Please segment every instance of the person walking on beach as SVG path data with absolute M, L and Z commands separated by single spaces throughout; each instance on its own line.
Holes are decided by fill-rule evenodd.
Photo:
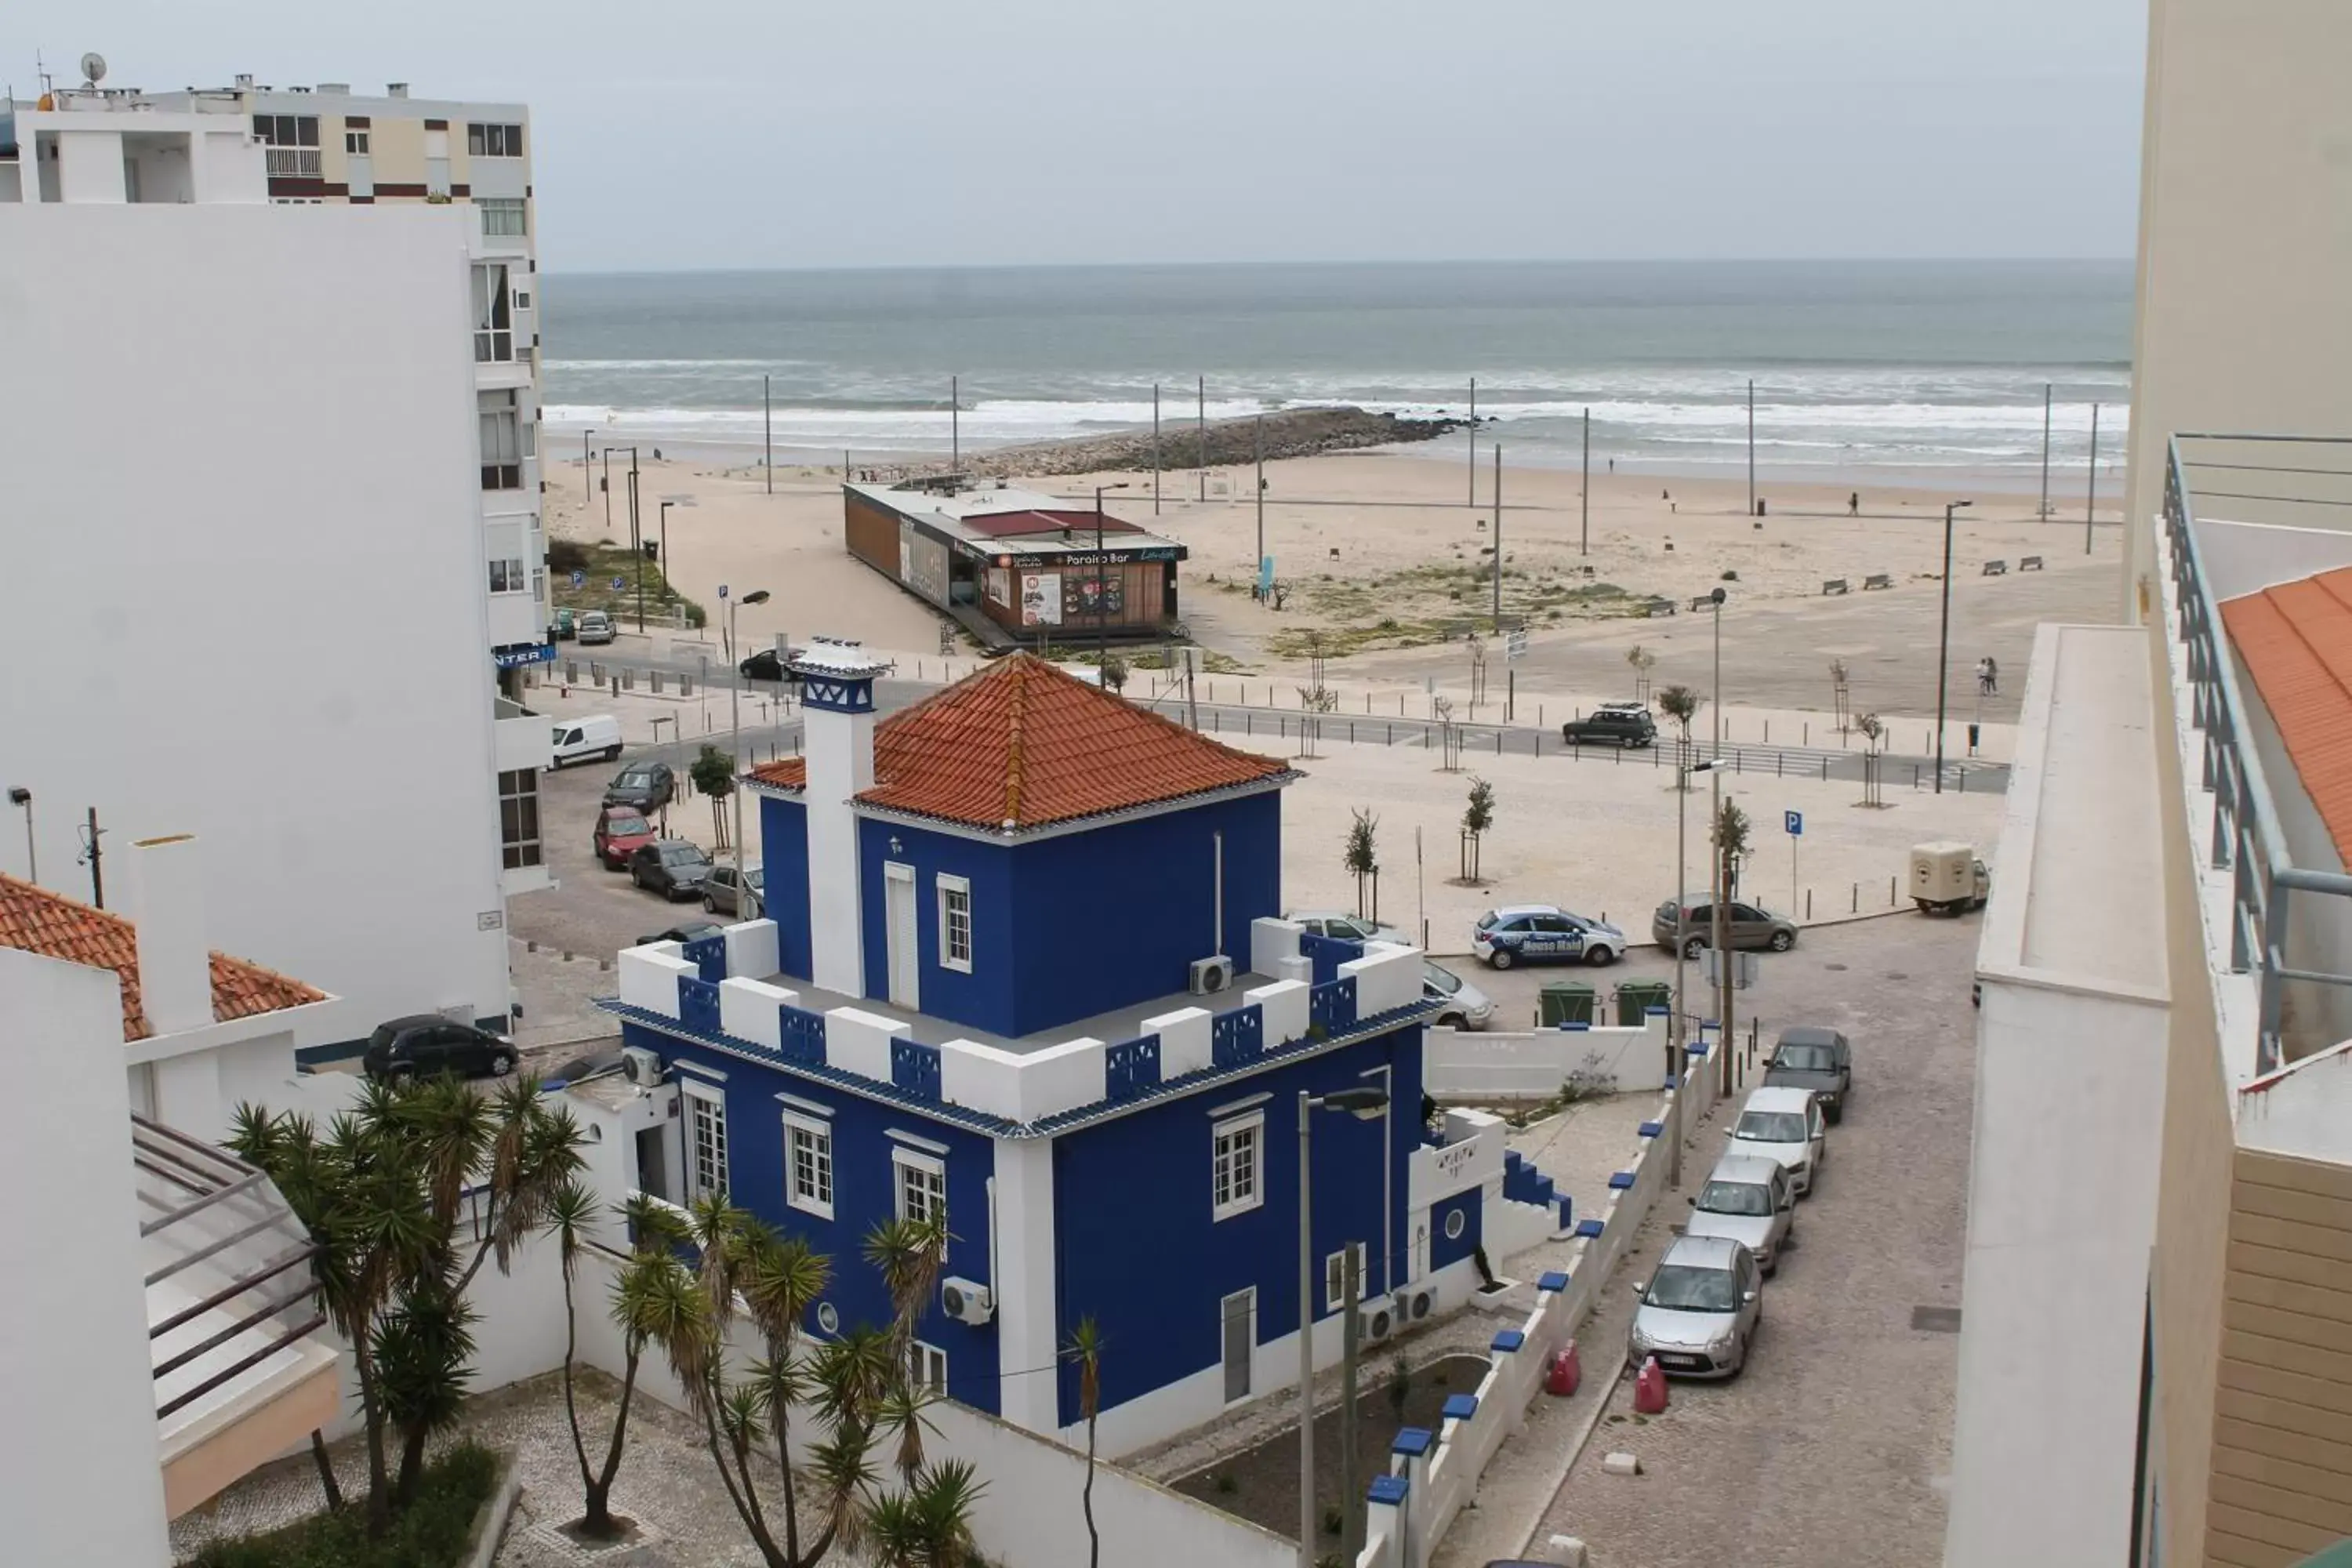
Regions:
M 1977 662 L 1976 670 L 1979 697 L 1997 694 L 1997 665 L 1990 656 L 1980 658 Z
M 1849 517 L 1858 517 L 1859 510 L 1859 498 L 1858 491 L 1850 494 L 1849 502 Z

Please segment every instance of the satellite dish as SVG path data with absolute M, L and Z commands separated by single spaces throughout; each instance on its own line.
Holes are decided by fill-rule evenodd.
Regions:
M 107 68 L 103 57 L 94 51 L 83 54 L 80 62 L 80 68 L 88 84 L 93 86 L 104 79 Z

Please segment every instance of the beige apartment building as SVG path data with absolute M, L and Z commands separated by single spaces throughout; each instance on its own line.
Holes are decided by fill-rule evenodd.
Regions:
M 2254 1568 L 2299 1563 L 2352 1536 L 2352 99 L 2341 83 L 2352 49 L 2352 10 L 2319 0 L 2151 0 L 2127 535 L 2114 625 L 2042 627 L 2032 669 L 1994 898 L 1981 942 L 1978 1085 L 1948 1565 L 2207 1564 Z

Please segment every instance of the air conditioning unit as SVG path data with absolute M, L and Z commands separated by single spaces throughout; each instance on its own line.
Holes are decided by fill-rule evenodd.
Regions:
M 654 1050 L 629 1046 L 623 1050 L 625 1077 L 630 1083 L 646 1088 L 657 1087 L 663 1080 L 665 1069 L 661 1059 Z
M 952 1319 L 971 1325 L 983 1325 L 992 1320 L 994 1309 L 992 1295 L 988 1287 L 964 1279 L 951 1278 L 942 1282 L 940 1299 L 942 1310 Z
M 1359 1341 L 1364 1344 L 1378 1344 L 1391 1337 L 1398 1325 L 1399 1314 L 1391 1304 L 1381 1303 L 1359 1308 Z
M 1190 974 L 1190 992 L 1194 994 L 1210 994 L 1229 989 L 1234 981 L 1234 970 L 1232 959 L 1223 954 L 1192 961 Z
M 1433 1288 L 1423 1285 L 1398 1290 L 1393 1299 L 1395 1314 L 1401 1324 L 1420 1322 L 1427 1319 L 1434 1307 L 1434 1292 Z

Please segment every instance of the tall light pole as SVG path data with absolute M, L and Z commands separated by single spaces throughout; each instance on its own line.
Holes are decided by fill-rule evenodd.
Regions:
M 742 771 L 740 718 L 740 698 L 742 677 L 739 668 L 730 683 L 730 751 L 737 775 L 730 793 L 732 808 L 732 842 L 737 871 L 737 915 L 743 916 L 750 874 L 741 832 L 741 799 L 740 774 Z M 729 601 L 729 641 L 731 648 L 737 646 L 736 617 L 739 604 L 759 605 L 767 602 L 771 595 L 767 590 L 757 590 Z
M 2053 405 L 2054 388 L 2052 384 L 2045 384 L 2044 434 L 2041 479 L 2041 495 L 2037 514 L 2038 519 L 2047 521 L 2052 515 L 2049 495 L 2049 488 Z
M 1972 504 L 1969 500 L 1958 500 L 1948 503 L 1945 518 L 1937 675 L 1937 720 L 1935 744 L 1935 794 L 1942 794 L 1944 764 L 1949 620 L 1955 512 Z
M 1717 975 L 1717 1016 L 1718 1033 L 1716 1048 L 1722 1093 L 1729 1092 L 1727 1057 L 1724 1045 L 1730 1033 L 1731 985 L 1729 968 L 1726 959 L 1729 896 L 1725 857 L 1717 845 L 1711 881 L 1716 889 L 1712 912 L 1712 949 Z M 1713 753 L 1709 769 L 1711 786 L 1710 845 L 1714 843 L 1721 829 L 1721 786 L 1724 721 L 1721 690 L 1721 613 L 1727 592 L 1719 585 L 1711 591 L 1714 670 L 1711 703 L 1715 716 Z
M 1714 773 L 1720 763 L 1713 760 L 1693 765 L 1685 759 L 1678 766 L 1677 818 L 1676 931 L 1673 1005 L 1671 1013 L 1669 1080 L 1675 1089 L 1669 1164 L 1670 1184 L 1678 1189 L 1682 1182 L 1682 1131 L 1683 1124 L 1681 1080 L 1687 1059 L 1686 1031 L 1684 984 L 1688 932 L 1686 857 L 1686 807 L 1690 776 L 1698 773 Z
M 594 433 L 593 427 L 585 427 L 583 432 L 583 505 L 593 504 L 593 483 L 589 471 L 592 463 L 591 447 L 591 438 Z
M 2086 556 L 2092 552 L 2092 541 L 2095 502 L 2097 469 L 2099 405 L 2095 401 L 2092 407 L 2089 458 L 2086 494 L 2084 552 Z
M 1347 1111 L 1365 1121 L 1379 1117 L 1389 1101 L 1384 1089 L 1368 1086 L 1337 1090 L 1318 1097 L 1303 1090 L 1297 1094 L 1298 1207 L 1299 1479 L 1300 1530 L 1298 1547 L 1298 1568 L 1315 1568 L 1318 1519 L 1313 1450 L 1314 1425 L 1312 1326 L 1314 1320 L 1314 1294 L 1311 1193 L 1311 1112 L 1317 1109 Z M 1344 1310 L 1354 1311 L 1356 1303 L 1343 1303 Z M 1382 1152 L 1384 1166 L 1391 1154 L 1385 1145 Z M 1386 1226 L 1390 1217 L 1384 1214 L 1381 1222 Z M 1342 1506 L 1353 1506 L 1350 1498 Z
M 672 500 L 663 499 L 658 505 L 659 564 L 665 584 L 669 583 L 668 574 L 670 562 L 667 548 L 667 514 L 675 503 Z
M 1468 506 L 1475 509 L 1476 445 L 1476 379 L 1474 374 L 1469 380 L 1468 443 Z
M 27 853 L 27 881 L 37 886 L 37 868 L 33 812 L 33 797 L 30 789 L 21 786 L 11 786 L 7 793 L 8 802 L 21 807 L 25 814 Z

